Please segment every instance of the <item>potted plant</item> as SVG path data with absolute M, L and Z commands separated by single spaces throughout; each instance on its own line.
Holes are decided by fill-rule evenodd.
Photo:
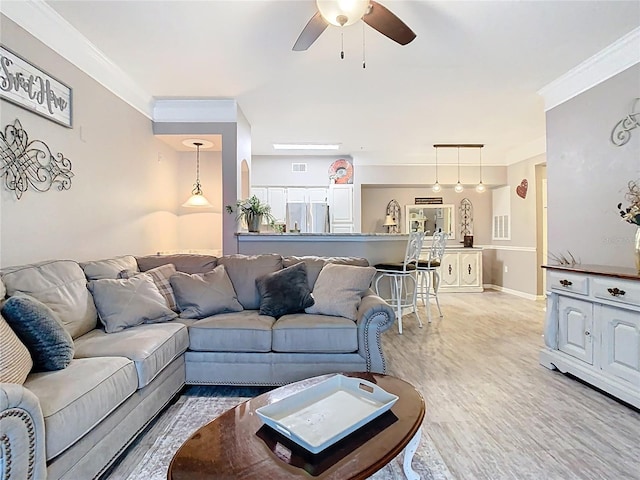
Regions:
M 628 184 L 628 190 L 625 195 L 625 199 L 629 202 L 629 207 L 623 207 L 622 203 L 617 204 L 620 216 L 627 222 L 636 226 L 636 231 L 634 243 L 635 258 L 637 271 L 640 275 L 640 180 L 637 181 L 630 181 Z
M 262 221 L 265 220 L 273 225 L 275 218 L 271 213 L 271 207 L 267 204 L 262 202 L 254 195 L 249 198 L 237 201 L 235 205 L 227 205 L 226 208 L 227 213 L 236 213 L 236 220 L 241 220 L 246 222 L 249 232 L 259 232 Z

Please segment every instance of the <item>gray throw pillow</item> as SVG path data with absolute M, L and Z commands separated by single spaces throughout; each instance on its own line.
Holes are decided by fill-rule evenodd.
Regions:
M 91 291 L 100 319 L 104 326 L 107 333 L 113 333 L 145 323 L 158 323 L 168 321 L 176 318 L 177 314 L 168 308 L 164 299 L 149 274 L 141 274 L 129 279 L 108 279 L 96 280 L 89 282 L 87 287 Z
M 322 269 L 314 286 L 313 293 L 315 304 L 305 309 L 305 313 L 339 316 L 353 320 L 357 319 L 357 310 L 360 304 L 362 297 L 368 290 L 376 271 L 375 267 L 366 267 L 332 264 L 327 264 Z
M 63 327 L 57 316 L 48 306 L 36 299 L 25 294 L 18 293 L 7 300 L 2 308 L 2 315 L 18 337 L 28 349 L 33 361 L 33 371 L 52 371 L 64 369 L 70 364 L 74 354 L 74 344 L 70 335 Z
M 307 273 L 307 268 L 305 263 L 299 263 L 276 272 L 264 275 L 256 279 L 256 283 L 260 296 L 260 314 L 278 318 L 286 314 L 301 312 L 306 308 L 312 306 L 315 302 L 308 284 Z
M 173 264 L 167 264 L 148 270 L 143 273 L 151 276 L 159 291 L 165 299 L 167 305 L 172 311 L 177 311 L 177 307 L 174 293 L 170 284 L 170 277 L 178 271 Z M 117 278 L 124 279 L 128 279 L 141 274 L 140 272 L 129 270 L 124 270 L 119 273 Z
M 236 312 L 242 311 L 243 307 L 238 301 L 236 293 L 223 265 L 219 265 L 209 273 L 191 275 L 179 272 L 170 277 L 170 282 L 175 295 L 181 318 L 198 319 L 221 313 Z

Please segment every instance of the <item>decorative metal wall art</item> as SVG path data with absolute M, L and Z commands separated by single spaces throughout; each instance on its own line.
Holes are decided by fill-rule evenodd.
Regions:
M 618 122 L 613 129 L 611 133 L 611 142 L 617 146 L 624 146 L 630 139 L 631 135 L 630 131 L 640 126 L 640 98 L 636 98 L 633 102 L 630 114 Z
M 525 199 L 527 195 L 528 189 L 528 180 L 524 178 L 516 188 L 516 194 L 523 199 Z
M 71 186 L 71 178 L 73 177 L 71 161 L 60 152 L 54 156 L 47 145 L 39 140 L 29 141 L 27 132 L 23 128 L 17 118 L 13 125 L 9 124 L 5 127 L 4 132 L 0 132 L 0 146 L 1 150 L 0 165 L 0 177 L 8 189 L 15 192 L 16 198 L 20 199 L 23 193 L 30 187 L 37 191 L 45 192 L 55 185 L 58 190 L 68 190 Z
M 473 209 L 472 202 L 468 198 L 464 198 L 460 203 L 459 212 L 460 216 L 461 236 L 466 236 L 473 235 Z
M 69 128 L 72 126 L 72 89 L 68 86 L 0 44 L 0 97 L 19 106 Z

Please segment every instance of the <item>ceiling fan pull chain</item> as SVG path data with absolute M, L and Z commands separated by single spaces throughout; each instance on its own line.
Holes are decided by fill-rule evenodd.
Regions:
M 365 23 L 361 21 L 362 25 L 363 47 L 363 53 L 362 68 L 365 69 L 366 67 L 366 53 L 365 34 Z
M 343 34 L 343 30 L 341 27 L 341 55 L 340 53 L 341 59 L 344 59 L 344 41 Z

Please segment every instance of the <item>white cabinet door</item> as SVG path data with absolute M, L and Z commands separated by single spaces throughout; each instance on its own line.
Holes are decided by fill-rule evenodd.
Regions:
M 640 386 L 640 313 L 602 305 L 598 305 L 596 309 L 597 320 L 602 323 L 602 350 L 601 367 L 603 371 L 628 381 L 636 386 Z
M 328 189 L 319 187 L 311 187 L 307 189 L 307 201 L 310 203 L 324 203 L 328 202 Z
M 572 356 L 589 364 L 593 364 L 592 332 L 593 328 L 593 308 L 591 303 L 583 300 L 560 296 L 558 301 L 559 311 L 558 340 L 558 349 Z
M 479 252 L 472 252 L 468 253 L 461 253 L 459 258 L 460 262 L 460 286 L 481 286 L 481 277 L 479 256 Z
M 287 196 L 287 201 L 291 203 L 298 202 L 302 203 L 306 202 L 306 188 L 296 188 L 288 187 L 286 192 Z
M 287 197 L 286 188 L 280 187 L 268 187 L 268 203 L 271 207 L 271 213 L 275 218 L 275 222 L 280 223 L 285 223 L 286 219 L 286 209 Z
M 440 268 L 441 284 L 442 287 L 451 286 L 459 286 L 459 257 L 458 253 L 445 253 L 442 259 L 442 263 Z
M 255 196 L 261 201 L 259 202 L 268 203 L 268 191 L 267 187 L 253 187 L 252 186 L 251 191 L 252 196 Z
M 353 225 L 351 224 L 333 224 L 332 227 L 331 233 L 353 233 Z
M 331 185 L 330 190 L 330 206 L 332 223 L 353 223 L 354 219 L 353 210 L 353 185 Z

